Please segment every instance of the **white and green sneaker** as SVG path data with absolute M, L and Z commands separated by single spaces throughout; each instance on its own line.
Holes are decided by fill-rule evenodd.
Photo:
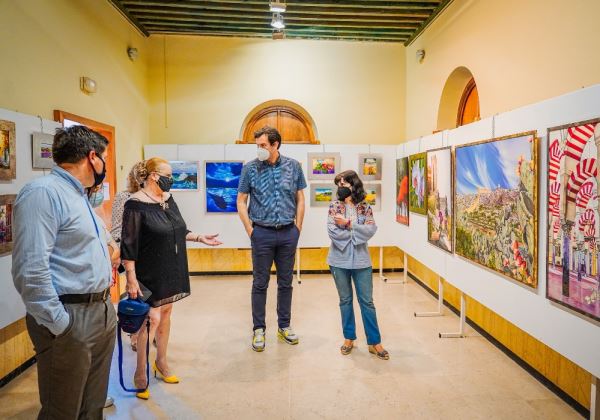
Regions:
M 259 328 L 259 329 L 254 330 L 254 333 L 252 343 L 252 349 L 257 352 L 261 352 L 264 351 L 265 347 L 265 333 L 264 329 Z
M 279 328 L 278 331 L 278 338 L 286 343 L 291 345 L 295 345 L 299 343 L 299 341 L 298 337 L 293 331 L 290 326 L 285 328 Z

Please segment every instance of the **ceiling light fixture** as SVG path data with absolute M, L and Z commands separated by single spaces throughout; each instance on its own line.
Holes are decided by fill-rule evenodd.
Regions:
M 286 11 L 286 3 L 282 1 L 273 1 L 269 3 L 270 9 L 270 11 L 276 13 L 282 13 Z
M 283 29 L 286 27 L 285 26 L 282 15 L 279 13 L 274 13 L 273 16 L 271 24 L 271 26 L 277 29 Z

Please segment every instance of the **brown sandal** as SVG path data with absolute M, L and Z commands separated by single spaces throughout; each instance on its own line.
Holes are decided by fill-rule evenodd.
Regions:
M 369 353 L 376 355 L 379 359 L 384 360 L 389 360 L 389 354 L 387 350 L 384 350 L 380 352 L 376 351 L 374 346 L 373 345 L 369 345 L 368 347 Z
M 351 352 L 354 346 L 354 344 L 353 344 L 349 346 L 343 345 L 340 348 L 340 350 L 342 355 L 349 355 Z

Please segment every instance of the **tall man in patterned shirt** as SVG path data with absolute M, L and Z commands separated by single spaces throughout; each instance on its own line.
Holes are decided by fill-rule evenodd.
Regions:
M 271 265 L 275 262 L 278 286 L 277 312 L 278 318 L 278 337 L 287 344 L 298 344 L 298 337 L 290 327 L 291 314 L 293 269 L 296 249 L 304 217 L 305 201 L 303 189 L 307 186 L 300 163 L 296 160 L 280 155 L 281 137 L 277 129 L 265 127 L 254 134 L 258 157 L 245 165 L 241 173 L 237 203 L 238 211 L 245 229 L 251 240 L 253 268 L 252 303 L 253 331 L 252 349 L 260 353 L 265 347 L 265 309 Z M 252 197 L 248 208 L 248 196 Z

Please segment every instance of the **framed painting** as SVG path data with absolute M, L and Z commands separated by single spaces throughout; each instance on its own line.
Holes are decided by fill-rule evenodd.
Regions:
M 244 162 L 242 161 L 205 161 L 205 185 L 206 213 L 237 213 L 237 199 L 240 177 Z
M 367 183 L 363 184 L 366 195 L 365 200 L 371 207 L 373 211 L 381 211 L 382 206 L 381 199 L 382 201 L 381 192 L 381 184 L 373 183 Z
M 308 179 L 317 180 L 333 180 L 335 176 L 341 169 L 341 157 L 339 153 L 308 153 Z
M 461 256 L 529 287 L 537 288 L 538 278 L 537 273 L 538 261 L 537 238 L 538 202 L 537 192 L 538 158 L 536 131 L 532 131 L 456 147 L 454 164 L 455 182 L 454 207 L 455 215 L 455 253 Z
M 358 175 L 363 181 L 367 181 L 382 180 L 382 163 L 383 159 L 380 154 L 359 154 L 359 171 Z
M 51 169 L 54 165 L 52 153 L 52 148 L 54 136 L 49 134 L 37 132 L 32 134 L 32 165 L 33 169 Z
M 598 191 L 599 182 L 598 163 L 600 148 L 600 118 L 548 129 L 548 165 L 547 182 L 548 188 L 547 209 L 548 223 L 546 232 L 547 242 L 547 256 L 546 260 L 547 278 L 546 295 L 548 299 L 595 320 L 600 322 L 600 297 L 599 293 L 600 275 L 600 225 Z
M 329 207 L 330 203 L 337 199 L 337 186 L 332 182 L 330 183 L 314 183 L 310 184 L 310 203 L 311 207 Z
M 427 151 L 427 179 L 426 183 L 427 199 L 427 223 L 428 241 L 443 250 L 451 253 L 453 252 L 454 236 L 453 232 L 454 228 L 452 205 L 453 192 L 452 171 L 452 149 L 449 147 L 432 150 Z
M 409 210 L 415 213 L 425 215 L 427 214 L 426 201 L 426 168 L 427 156 L 426 152 L 424 152 L 409 156 L 409 172 L 410 176 L 409 189 Z
M 16 134 L 15 127 L 15 123 L 7 120 L 0 120 L 0 180 L 11 180 L 16 179 L 16 142 L 15 138 Z
M 170 191 L 198 191 L 198 181 L 199 163 L 196 161 L 170 161 L 169 164 L 171 165 L 174 182 Z
M 0 256 L 10 254 L 13 248 L 13 214 L 14 202 L 16 198 L 16 195 L 0 195 Z
M 404 157 L 396 160 L 396 222 L 409 226 L 409 202 L 408 198 L 409 194 L 409 186 L 408 157 Z

